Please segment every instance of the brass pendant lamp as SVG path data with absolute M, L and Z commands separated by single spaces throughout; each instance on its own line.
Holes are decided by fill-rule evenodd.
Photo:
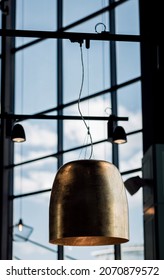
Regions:
M 49 242 L 53 244 L 75 246 L 89 246 L 108 245 L 124 243 L 129 240 L 128 209 L 126 191 L 120 174 L 118 170 L 113 164 L 103 160 L 95 160 L 91 159 L 93 150 L 92 139 L 89 127 L 86 122 L 82 114 L 80 107 L 80 101 L 84 78 L 84 68 L 82 50 L 82 43 L 80 43 L 82 70 L 82 81 L 79 96 L 78 106 L 79 112 L 84 123 L 91 141 L 91 153 L 89 159 L 76 160 L 67 163 L 60 167 L 56 174 L 53 184 L 50 198 L 49 213 Z
M 117 168 L 113 164 L 106 161 L 96 160 L 92 160 L 79 160 L 70 162 L 63 165 L 58 171 L 54 180 L 50 199 L 49 216 L 49 242 L 55 244 L 61 245 L 82 246 L 107 245 L 124 243 L 129 240 L 128 209 L 126 193 L 124 185 L 120 174 Z

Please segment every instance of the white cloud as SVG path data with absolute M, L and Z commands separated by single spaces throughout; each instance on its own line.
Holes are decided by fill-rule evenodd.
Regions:
M 45 124 L 43 125 L 29 123 L 24 126 L 25 128 L 26 133 L 27 143 L 28 144 L 35 147 L 42 146 L 42 148 L 47 149 L 49 149 L 53 147 L 57 144 L 57 137 L 55 129 L 53 130 L 52 126 L 49 126 Z

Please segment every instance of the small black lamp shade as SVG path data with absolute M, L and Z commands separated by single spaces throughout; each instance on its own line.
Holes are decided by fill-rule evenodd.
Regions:
M 12 130 L 11 136 L 11 140 L 14 142 L 22 142 L 26 141 L 25 131 L 24 130 L 23 126 L 19 124 L 15 124 Z
M 141 178 L 138 176 L 133 176 L 135 177 L 128 178 L 124 183 L 125 187 L 130 194 L 130 195 L 134 195 L 140 188 L 145 186 L 149 187 L 147 186 L 151 187 L 152 185 L 152 181 L 149 179 L 145 179 Z
M 122 144 L 127 142 L 127 139 L 125 131 L 123 127 L 121 126 L 117 126 L 114 131 L 113 134 L 113 142 L 118 144 Z

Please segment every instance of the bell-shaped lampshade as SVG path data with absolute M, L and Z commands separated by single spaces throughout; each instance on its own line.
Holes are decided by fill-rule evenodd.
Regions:
M 118 244 L 129 241 L 128 206 L 125 188 L 120 174 L 117 168 L 113 164 L 106 161 L 94 160 L 78 160 L 64 164 L 58 171 L 55 177 L 51 193 L 49 209 L 49 242 L 54 244 L 76 246 L 90 246 Z
M 24 130 L 23 126 L 19 124 L 15 124 L 12 130 L 11 136 L 11 140 L 15 142 L 22 142 L 26 141 L 25 131 Z
M 121 126 L 117 126 L 114 131 L 113 134 L 113 142 L 118 144 L 122 144 L 127 142 L 127 139 L 125 131 L 123 127 Z

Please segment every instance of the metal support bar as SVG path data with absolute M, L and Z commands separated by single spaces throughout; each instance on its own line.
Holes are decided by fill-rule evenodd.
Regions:
M 128 117 L 119 117 L 115 115 L 110 115 L 108 119 L 110 119 L 108 120 L 113 122 L 116 121 L 128 121 Z
M 0 152 L 1 156 L 0 165 L 0 259 L 3 260 L 12 259 L 12 237 L 9 230 L 13 223 L 13 203 L 11 200 L 9 201 L 8 197 L 13 194 L 13 169 L 8 170 L 4 168 L 7 165 L 13 164 L 13 149 L 14 147 L 12 141 L 6 138 L 7 123 L 5 119 L 2 118 L 1 121 L 0 146 Z M 14 112 L 14 78 L 15 58 L 13 54 L 11 54 L 11 48 L 15 48 L 15 38 L 8 38 L 2 35 L 1 46 L 2 55 L 1 68 L 1 112 L 3 116 L 6 111 Z M 7 1 L 1 1 L 2 15 L 2 27 L 3 31 L 7 29 L 15 29 L 15 0 L 9 0 Z M 10 10 L 10 14 L 6 14 L 6 11 Z
M 60 37 L 59 39 L 58 37 L 57 44 L 57 104 L 58 106 L 62 106 L 63 102 L 63 42 Z M 58 117 L 59 117 L 58 121 L 57 122 L 57 151 L 60 153 L 63 149 L 63 119 L 61 118 L 63 115 L 63 110 L 61 107 L 57 112 Z M 58 30 L 62 29 L 63 25 L 63 0 L 57 0 L 57 28 Z M 63 260 L 64 258 L 64 247 L 59 245 L 58 244 L 57 259 L 59 260 Z M 62 153 L 58 156 L 57 161 L 57 165 L 59 169 L 63 164 L 63 155 Z
M 103 41 L 122 41 L 127 42 L 125 41 L 132 42 L 141 42 L 141 40 L 154 40 L 155 34 L 150 38 L 144 38 L 139 35 L 135 35 L 117 34 L 113 34 L 109 32 L 95 33 L 88 33 L 70 32 L 50 31 L 46 31 L 26 30 L 19 30 L 5 29 L 7 30 L 0 29 L 0 36 L 13 37 L 26 37 L 35 38 L 56 39 L 68 39 L 72 41 L 90 40 Z
M 34 119 L 56 120 L 81 120 L 81 116 L 63 115 L 41 115 L 35 114 L 37 115 L 19 114 L 9 114 L 5 113 L 7 114 L 0 114 L 0 116 L 2 119 L 15 120 L 15 122 L 17 122 L 30 119 Z M 84 119 L 90 120 L 103 121 L 108 121 L 109 119 L 109 117 L 99 116 L 84 116 L 83 115 Z M 128 121 L 128 117 L 120 117 L 114 116 L 114 121 Z

